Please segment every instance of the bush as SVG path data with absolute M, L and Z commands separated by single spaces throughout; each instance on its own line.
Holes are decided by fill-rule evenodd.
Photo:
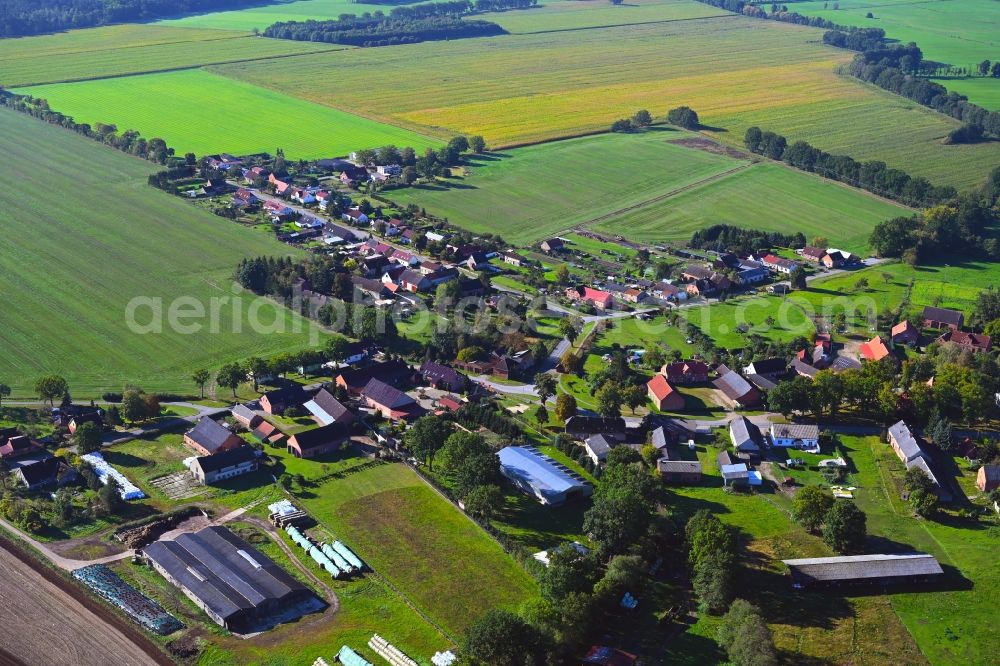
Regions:
M 694 130 L 700 127 L 699 119 L 697 113 L 689 107 L 685 106 L 681 106 L 670 110 L 667 115 L 668 122 L 674 125 L 687 129 Z

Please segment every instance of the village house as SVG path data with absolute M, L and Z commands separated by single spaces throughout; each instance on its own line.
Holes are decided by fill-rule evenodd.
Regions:
M 877 362 L 893 354 L 892 350 L 886 344 L 881 336 L 875 336 L 874 338 L 860 345 L 859 351 L 864 359 L 871 362 Z
M 359 396 L 370 380 L 376 378 L 385 383 L 395 386 L 400 386 L 412 376 L 413 371 L 406 363 L 396 360 L 380 363 L 374 363 L 364 367 L 345 370 L 335 379 L 335 384 L 347 390 L 350 396 Z
M 756 406 L 761 400 L 760 391 L 739 374 L 720 364 L 717 369 L 719 377 L 713 381 L 713 386 L 724 394 L 730 400 L 738 406 L 744 408 Z
M 525 257 L 512 250 L 508 250 L 503 253 L 503 261 L 507 264 L 519 267 L 527 264 L 529 260 Z
M 990 350 L 992 343 L 991 336 L 973 333 L 969 333 L 959 330 L 947 330 L 938 338 L 938 342 L 943 344 L 948 343 L 956 345 L 961 349 L 975 353 L 984 353 Z
M 265 420 L 263 420 L 251 429 L 251 435 L 258 441 L 263 444 L 275 446 L 285 437 L 285 433 L 280 430 L 277 426 Z
M 238 436 L 214 420 L 208 417 L 203 417 L 195 427 L 187 431 L 184 436 L 184 441 L 186 445 L 203 455 L 208 456 L 244 445 L 244 441 Z
M 806 260 L 816 263 L 820 263 L 827 254 L 826 250 L 818 247 L 807 246 L 796 252 Z
M 770 273 L 766 267 L 757 262 L 743 261 L 737 266 L 736 279 L 737 283 L 743 286 L 757 284 L 764 281 L 770 277 Z
M 555 254 L 563 251 L 565 247 L 564 241 L 559 238 L 550 238 L 540 243 L 540 249 L 547 254 Z
M 85 423 L 93 423 L 99 430 L 103 430 L 104 426 L 102 412 L 95 409 L 96 410 L 79 413 L 73 416 L 67 425 L 67 428 L 70 434 L 76 434 L 79 427 Z
M 264 419 L 262 417 L 244 404 L 238 404 L 230 410 L 234 420 L 245 428 L 250 429 L 254 427 Z
M 487 253 L 481 251 L 477 251 L 468 256 L 464 263 L 467 268 L 471 271 L 477 271 L 489 269 L 490 263 Z
M 342 214 L 342 220 L 357 225 L 366 225 L 370 223 L 370 217 L 356 208 L 352 208 Z
M 286 221 L 294 216 L 294 210 L 288 206 L 278 201 L 272 200 L 268 200 L 264 205 L 265 211 L 274 222 Z
M 308 459 L 338 451 L 349 437 L 349 428 L 345 423 L 334 422 L 324 426 L 292 435 L 285 444 L 287 452 L 299 458 Z
M 755 360 L 743 368 L 744 375 L 756 375 L 774 380 L 785 375 L 787 371 L 787 364 L 784 358 L 776 357 Z
M 61 487 L 77 482 L 80 478 L 78 472 L 66 463 L 62 457 L 49 456 L 17 467 L 13 470 L 14 475 L 27 490 L 32 491 L 54 485 Z
M 309 396 L 300 385 L 294 385 L 277 389 L 264 393 L 259 400 L 261 409 L 267 413 L 281 415 L 288 409 L 301 407 L 309 398 Z
M 660 282 L 652 287 L 652 295 L 661 300 L 671 302 L 681 300 L 686 300 L 688 295 L 686 290 L 667 282 Z
M 426 292 L 430 290 L 432 286 L 429 276 L 422 273 L 418 270 L 410 269 L 406 269 L 400 274 L 399 281 L 400 286 L 407 291 L 414 293 Z
M 0 430 L 0 459 L 6 462 L 20 457 L 44 451 L 44 448 L 37 442 L 26 435 L 22 435 L 14 428 Z
M 324 388 L 317 392 L 313 399 L 305 403 L 304 408 L 310 412 L 318 423 L 324 426 L 333 423 L 341 423 L 349 425 L 355 421 L 356 417 L 348 408 Z
M 293 188 L 292 184 L 282 180 L 275 176 L 272 172 L 268 177 L 268 184 L 277 195 L 282 196 L 286 195 Z
M 586 453 L 595 465 L 601 465 L 606 459 L 608 454 L 613 446 L 619 442 L 603 434 L 596 434 L 587 438 L 584 442 L 583 446 Z
M 763 435 L 757 426 L 744 416 L 739 416 L 730 421 L 729 427 L 729 434 L 734 448 L 738 453 L 757 454 L 762 450 L 764 443 Z
M 597 290 L 590 287 L 570 287 L 565 290 L 565 297 L 571 301 L 584 303 L 600 309 L 607 309 L 612 307 L 614 302 L 612 294 L 606 291 Z
M 674 460 L 667 458 L 662 458 L 657 461 L 657 470 L 662 480 L 667 483 L 690 485 L 701 483 L 703 473 L 701 463 L 696 460 L 691 461 L 687 460 Z
M 703 383 L 707 382 L 710 369 L 706 363 L 696 360 L 687 360 L 666 364 L 660 368 L 660 372 L 671 384 L 680 385 L 689 385 Z
M 980 467 L 977 473 L 976 482 L 976 486 L 981 492 L 988 493 L 1000 487 L 1000 465 L 988 464 Z
M 835 250 L 826 254 L 822 257 L 821 262 L 825 267 L 833 269 L 842 267 L 846 263 L 847 259 L 840 251 Z
M 781 295 L 788 294 L 791 290 L 790 283 L 786 282 L 780 282 L 771 284 L 766 287 L 767 292 L 776 295 Z
M 656 409 L 663 411 L 672 411 L 674 412 L 683 410 L 685 406 L 685 401 L 684 396 L 669 383 L 665 376 L 661 374 L 657 374 L 647 382 L 647 391 L 648 397 Z
M 440 397 L 437 401 L 437 405 L 440 410 L 444 410 L 452 412 L 458 411 L 464 404 L 461 398 L 455 395 L 449 394 Z
M 566 434 L 576 439 L 584 440 L 593 435 L 602 434 L 617 441 L 625 440 L 626 433 L 626 424 L 624 419 L 620 417 L 602 417 L 577 415 L 566 420 L 564 428 Z
M 891 341 L 896 344 L 909 345 L 916 344 L 919 339 L 919 333 L 916 328 L 907 319 L 895 325 L 891 330 L 890 335 Z
M 928 306 L 923 309 L 923 324 L 925 328 L 942 329 L 949 328 L 956 331 L 961 329 L 964 324 L 964 314 L 958 311 Z
M 195 457 L 189 468 L 193 477 L 202 484 L 210 485 L 228 479 L 248 473 L 256 471 L 258 467 L 257 451 L 249 446 L 243 445 L 211 455 Z
M 888 440 L 891 446 L 901 461 L 905 463 L 909 463 L 919 457 L 928 457 L 919 442 L 905 422 L 901 420 L 888 429 Z
M 271 172 L 264 167 L 258 166 L 253 167 L 242 171 L 242 174 L 247 183 L 253 184 L 267 182 L 271 176 Z
M 256 207 L 260 202 L 259 198 L 248 189 L 244 188 L 239 188 L 233 196 L 233 205 L 235 208 L 246 209 L 251 209 Z
M 411 419 L 419 416 L 422 410 L 413 398 L 395 387 L 374 378 L 362 389 L 360 396 L 368 407 L 378 412 L 384 418 L 391 420 Z
M 443 269 L 443 265 L 437 262 L 428 260 L 426 261 L 422 261 L 417 268 L 422 274 L 429 275 Z
M 290 199 L 303 205 L 314 204 L 317 200 L 313 193 L 307 189 L 301 188 L 292 188 L 289 193 Z
M 772 424 L 769 432 L 772 446 L 776 447 L 797 449 L 815 453 L 820 453 L 819 440 L 820 433 L 818 425 L 802 424 Z
M 428 385 L 438 389 L 460 393 L 464 392 L 467 384 L 467 380 L 465 376 L 448 366 L 430 361 L 424 361 L 418 371 L 421 377 Z
M 771 254 L 767 254 L 761 258 L 760 263 L 772 271 L 781 274 L 789 274 L 800 266 L 797 262 Z

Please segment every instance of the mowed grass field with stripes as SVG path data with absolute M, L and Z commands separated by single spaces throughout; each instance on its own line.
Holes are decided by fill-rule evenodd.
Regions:
M 185 329 L 170 326 L 169 307 L 183 297 L 186 309 L 200 306 L 210 313 L 211 298 L 234 297 L 232 274 L 238 261 L 246 256 L 287 254 L 294 251 L 262 233 L 253 232 L 148 186 L 145 179 L 156 167 L 62 129 L 7 110 L 0 110 L 0 180 L 21 185 L 0 190 L 0 235 L 5 245 L 0 257 L 5 293 L 0 325 L 0 381 L 13 387 L 15 397 L 31 398 L 35 379 L 50 372 L 66 376 L 74 398 L 83 399 L 133 383 L 150 391 L 197 393 L 189 375 L 198 368 L 216 369 L 225 363 L 309 347 L 308 326 L 282 307 L 264 303 L 254 320 L 249 315 L 252 298 L 244 297 L 242 314 L 235 316 L 233 306 L 222 306 L 214 333 L 207 317 L 181 320 Z M 160 302 L 163 326 L 144 331 L 129 327 L 128 305 L 135 298 L 151 305 L 136 308 L 133 320 L 144 325 L 155 323 L 154 305 Z M 250 324 L 256 319 L 275 332 L 268 334 Z M 199 324 L 198 330 L 187 329 L 185 324 Z
M 506 241 L 519 245 L 528 245 L 580 226 L 635 241 L 652 243 L 688 241 L 695 230 L 722 223 L 780 232 L 801 231 L 808 237 L 826 235 L 832 244 L 858 253 L 867 250 L 870 231 L 880 221 L 912 211 L 861 191 L 769 162 L 754 162 L 723 154 L 719 146 L 702 140 L 701 145 L 717 152 L 685 146 L 696 134 L 657 127 L 643 133 L 597 135 L 502 151 L 468 161 L 467 177 L 388 192 L 387 196 L 400 204 L 416 204 L 474 232 L 491 233 L 500 228 Z

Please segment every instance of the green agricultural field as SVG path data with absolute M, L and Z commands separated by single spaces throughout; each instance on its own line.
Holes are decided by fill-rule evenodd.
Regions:
M 334 19 L 343 13 L 356 14 L 367 12 L 382 11 L 388 13 L 392 6 L 369 4 L 347 0 L 278 0 L 262 6 L 226 11 L 198 14 L 178 18 L 159 21 L 156 25 L 231 30 L 250 31 L 256 28 L 262 31 L 273 23 L 281 21 L 296 21 Z
M 918 2 L 910 0 L 841 0 L 837 2 L 822 0 L 811 0 L 795 3 L 791 10 L 807 16 L 821 16 L 840 25 L 882 28 L 888 37 L 903 42 L 916 42 L 923 52 L 925 58 L 959 67 L 971 67 L 986 58 L 994 60 L 1000 52 L 1000 5 L 992 0 L 925 0 Z M 868 12 L 873 13 L 873 19 L 865 18 Z M 831 9 L 835 3 L 840 9 Z
M 478 615 L 494 606 L 515 607 L 534 594 L 535 586 L 530 577 L 485 533 L 422 481 L 416 474 L 399 463 L 378 466 L 330 481 L 300 498 L 308 511 L 327 529 L 357 551 L 360 557 L 387 579 L 417 606 L 454 636 L 459 636 Z
M 943 85 L 950 91 L 954 91 L 969 98 L 973 102 L 989 110 L 1000 111 L 1000 79 L 981 77 L 974 78 L 939 78 L 933 79 Z
M 787 341 L 800 337 L 808 338 L 816 328 L 804 309 L 793 300 L 767 296 L 739 297 L 704 307 L 683 308 L 679 311 L 689 323 L 699 328 L 713 340 L 718 347 L 736 349 L 746 346 L 748 336 L 759 336 L 769 340 Z
M 607 129 L 611 122 L 645 107 L 661 119 L 670 107 L 686 104 L 696 109 L 705 124 L 718 129 L 718 138 L 740 146 L 745 128 L 755 124 L 785 134 L 790 140 L 805 139 L 822 149 L 850 154 L 857 159 L 878 159 L 938 183 L 965 187 L 979 184 L 997 160 L 995 144 L 944 146 L 940 140 L 959 123 L 902 98 L 835 73 L 834 68 L 851 60 L 852 52 L 820 45 L 821 30 L 781 23 L 733 16 L 622 27 L 496 37 L 344 51 L 263 62 L 212 67 L 218 72 L 288 94 L 424 132 L 456 131 L 483 135 L 492 147 L 505 147 Z M 607 177 L 598 164 L 595 172 Z
M 542 2 L 538 7 L 529 10 L 511 11 L 476 15 L 476 19 L 487 20 L 498 24 L 513 34 L 548 32 L 674 21 L 683 21 L 698 18 L 730 15 L 726 11 L 709 5 L 688 0 L 636 0 L 614 6 L 603 0 L 558 0 Z
M 16 90 L 48 99 L 52 107 L 72 116 L 79 122 L 116 124 L 120 129 L 135 129 L 147 137 L 161 137 L 179 153 L 194 152 L 199 155 L 222 152 L 237 154 L 272 152 L 278 147 L 283 148 L 290 159 L 307 159 L 345 155 L 353 150 L 393 143 L 422 150 L 439 142 L 412 132 L 199 70 L 184 71 L 37 87 Z
M 205 64 L 233 62 L 347 48 L 335 45 L 257 38 L 242 32 L 226 32 L 192 29 L 171 28 L 145 24 L 126 24 L 89 29 L 75 30 L 59 34 L 0 40 L 0 85 L 8 87 L 83 80 L 172 69 L 196 67 Z
M 4 307 L 0 319 L 0 377 L 21 397 L 30 397 L 35 379 L 53 371 L 66 377 L 75 398 L 89 397 L 133 383 L 150 390 L 195 392 L 189 376 L 195 368 L 216 368 L 227 362 L 305 348 L 309 343 L 308 325 L 281 308 L 262 300 L 254 309 L 261 324 L 273 327 L 274 333 L 254 333 L 247 308 L 256 300 L 242 296 L 243 315 L 235 316 L 231 304 L 220 307 L 219 333 L 211 333 L 204 319 L 201 330 L 185 334 L 168 327 L 168 306 L 183 296 L 209 310 L 212 297 L 233 297 L 231 273 L 239 259 L 249 255 L 286 254 L 291 250 L 261 234 L 250 232 L 148 186 L 145 181 L 154 166 L 37 120 L 5 110 L 0 113 L 0 181 L 19 184 L 0 193 L 0 233 L 6 248 L 0 255 L 0 269 L 5 285 Z M 162 299 L 163 333 L 138 334 L 127 326 L 126 307 L 135 298 Z M 138 308 L 135 321 L 148 324 L 152 318 L 151 308 Z
M 846 186 L 771 163 L 764 162 L 718 178 L 658 202 L 605 220 L 595 225 L 593 229 L 605 233 L 627 233 L 628 240 L 654 242 L 689 240 L 693 232 L 711 225 L 723 223 L 785 233 L 800 231 L 808 238 L 818 235 L 827 236 L 833 245 L 862 254 L 867 248 L 871 229 L 882 220 L 911 213 L 909 209 Z
M 415 203 L 473 232 L 497 232 L 513 244 L 526 245 L 627 207 L 639 204 L 743 166 L 742 162 L 707 152 L 689 149 L 667 142 L 690 134 L 656 129 L 647 133 L 632 135 L 609 134 L 537 145 L 494 154 L 472 161 L 471 175 L 449 186 L 450 181 L 389 192 L 391 198 L 401 204 Z

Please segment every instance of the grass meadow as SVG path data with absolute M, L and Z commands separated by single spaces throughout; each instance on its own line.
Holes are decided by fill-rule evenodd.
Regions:
M 262 31 L 274 22 L 335 19 L 343 13 L 357 14 L 379 11 L 388 12 L 389 7 L 384 4 L 378 5 L 348 0 L 278 0 L 261 6 L 225 11 L 196 14 L 158 21 L 156 25 L 166 26 L 244 31 L 248 32 L 256 28 Z
M 1000 48 L 1000 6 L 992 0 L 926 0 L 919 2 L 908 0 L 841 0 L 837 3 L 820 0 L 810 0 L 795 3 L 793 11 L 809 16 L 821 16 L 841 25 L 882 28 L 887 36 L 903 43 L 916 42 L 926 58 L 959 67 L 972 67 L 985 58 L 994 60 Z M 840 9 L 832 9 L 832 4 L 838 4 Z M 865 18 L 870 11 L 874 18 Z
M 808 238 L 818 235 L 828 236 L 832 245 L 856 252 L 865 252 L 871 229 L 882 220 L 911 213 L 909 209 L 849 187 L 771 163 L 764 162 L 705 183 L 658 202 L 601 221 L 592 227 L 597 231 L 620 235 L 625 229 L 629 240 L 643 242 L 687 241 L 695 231 L 720 223 L 786 233 L 800 231 Z
M 943 85 L 950 91 L 954 91 L 969 98 L 973 102 L 989 110 L 1000 111 L 1000 79 L 981 77 L 974 78 L 939 78 L 933 79 Z
M 741 145 L 744 130 L 753 124 L 782 133 L 791 140 L 806 139 L 818 147 L 864 160 L 876 158 L 941 184 L 978 185 L 997 159 L 994 145 L 943 146 L 940 141 L 958 123 L 904 99 L 836 74 L 833 68 L 850 60 L 851 52 L 820 45 L 820 30 L 732 16 L 641 25 L 351 50 L 255 63 L 216 66 L 213 71 L 306 99 L 425 132 L 457 131 L 484 135 L 491 146 L 501 148 L 606 129 L 613 120 L 645 107 L 660 118 L 673 106 L 688 104 L 727 143 Z
M 218 333 L 212 333 L 203 319 L 201 330 L 185 334 L 166 326 L 169 305 L 180 297 L 191 297 L 209 310 L 211 297 L 233 296 L 231 274 L 238 260 L 249 255 L 283 255 L 291 250 L 264 235 L 253 233 L 146 185 L 146 176 L 156 167 L 61 129 L 6 110 L 0 112 L 0 180 L 11 185 L 0 192 L 0 233 L 6 248 L 0 255 L 5 294 L 0 340 L 0 375 L 18 397 L 30 397 L 35 379 L 52 371 L 66 377 L 75 398 L 89 397 L 133 383 L 150 390 L 195 392 L 189 373 L 200 367 L 215 368 L 230 361 L 304 348 L 308 343 L 307 327 L 283 308 L 262 302 L 258 319 L 276 332 L 257 335 L 249 325 L 248 298 L 239 317 L 231 307 L 221 307 Z M 136 334 L 126 324 L 126 306 L 135 297 L 163 299 L 164 333 Z M 135 312 L 136 322 L 151 323 L 152 309 L 142 307 Z
M 345 541 L 369 564 L 452 636 L 459 636 L 478 615 L 495 606 L 515 607 L 535 593 L 535 583 L 492 539 L 427 485 L 411 470 L 401 464 L 386 464 L 367 469 L 327 483 L 299 495 L 304 506 L 320 523 L 320 527 Z
M 172 28 L 146 24 L 124 24 L 90 29 L 74 30 L 56 34 L 0 40 L 0 86 L 9 87 L 84 80 L 212 64 L 334 50 L 345 47 L 335 45 L 257 38 L 242 32 L 227 32 L 193 29 Z
M 353 150 L 389 144 L 413 147 L 420 151 L 440 142 L 413 132 L 200 70 L 174 72 L 27 88 L 17 90 L 48 99 L 52 107 L 72 116 L 79 122 L 103 122 L 138 131 L 147 137 L 160 136 L 179 153 L 194 152 L 199 155 L 221 152 L 244 154 L 273 151 L 278 147 L 283 148 L 290 159 L 308 159 L 346 155 Z
M 675 21 L 685 21 L 690 19 L 731 15 L 724 10 L 708 5 L 687 0 L 634 0 L 616 6 L 601 0 L 556 0 L 544 2 L 529 10 L 488 13 L 475 17 L 499 24 L 510 33 L 516 34 L 567 31 L 606 27 Z
M 510 150 L 472 159 L 469 175 L 465 178 L 441 180 L 438 185 L 425 185 L 388 192 L 388 196 L 401 204 L 415 203 L 456 224 L 475 232 L 498 232 L 510 243 L 526 245 L 621 209 L 642 203 L 742 166 L 746 162 L 669 143 L 690 134 L 656 128 L 645 133 L 630 135 L 608 134 L 549 143 Z

